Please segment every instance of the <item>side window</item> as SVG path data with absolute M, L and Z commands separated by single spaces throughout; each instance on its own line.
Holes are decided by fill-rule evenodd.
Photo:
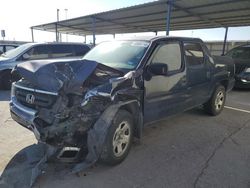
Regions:
M 171 71 L 181 70 L 182 60 L 182 56 L 181 51 L 180 44 L 176 42 L 177 43 L 172 43 L 162 44 L 157 47 L 155 52 L 151 61 L 151 63 L 163 63 L 168 65 L 168 70 Z
M 51 48 L 51 54 L 52 58 L 70 57 L 74 56 L 74 55 L 72 47 L 74 46 L 70 45 L 52 45 Z
M 48 46 L 43 46 L 44 45 L 40 46 L 36 46 L 31 49 L 26 53 L 28 56 L 28 57 L 24 59 L 34 60 L 39 59 L 44 59 L 48 58 L 49 54 L 49 50 Z
M 73 48 L 75 56 L 83 56 L 91 49 L 89 47 L 81 45 L 74 45 Z
M 17 47 L 13 46 L 6 46 L 6 51 L 8 51 Z
M 188 43 L 184 43 L 184 47 L 187 63 L 187 64 L 192 66 L 197 65 L 199 65 L 203 63 L 204 59 L 204 55 L 201 45 L 198 43 L 192 43 L 186 42 Z
M 4 53 L 4 51 L 3 46 L 0 46 L 0 54 Z

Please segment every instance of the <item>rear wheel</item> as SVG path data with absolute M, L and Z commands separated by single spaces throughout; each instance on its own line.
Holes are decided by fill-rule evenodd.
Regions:
M 224 107 L 226 96 L 225 87 L 221 85 L 219 85 L 215 90 L 212 96 L 209 101 L 204 104 L 204 109 L 210 114 L 214 116 L 220 114 Z
M 112 124 L 109 129 L 103 149 L 103 151 L 100 158 L 100 161 L 110 165 L 113 165 L 121 163 L 126 157 L 128 154 L 131 147 L 133 134 L 133 120 L 132 115 L 128 112 L 124 110 L 119 110 L 121 111 L 118 111 L 114 119 Z

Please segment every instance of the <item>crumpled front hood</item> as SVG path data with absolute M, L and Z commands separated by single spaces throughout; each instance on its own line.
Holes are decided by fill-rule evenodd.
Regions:
M 39 61 L 31 61 L 19 64 L 15 69 L 22 77 L 41 89 L 53 92 L 58 92 L 62 87 L 67 88 L 67 90 L 73 93 L 79 93 L 81 89 L 83 82 L 101 65 L 94 61 L 84 60 L 63 60 L 59 61 L 53 60 L 41 60 Z M 117 72 L 116 70 L 103 65 L 100 67 L 104 67 L 107 69 Z

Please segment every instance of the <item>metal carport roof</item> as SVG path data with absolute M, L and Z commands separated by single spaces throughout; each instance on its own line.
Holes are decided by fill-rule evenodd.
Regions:
M 33 29 L 53 32 L 57 31 L 61 33 L 77 35 L 107 34 L 126 33 L 149 32 L 162 31 L 166 30 L 167 4 L 168 0 L 160 0 L 152 2 L 134 6 L 114 10 L 80 17 L 67 20 L 39 25 L 30 27 Z M 177 30 L 196 29 L 207 28 L 231 27 L 238 26 L 250 26 L 250 0 L 175 0 L 171 0 L 172 8 L 170 30 Z

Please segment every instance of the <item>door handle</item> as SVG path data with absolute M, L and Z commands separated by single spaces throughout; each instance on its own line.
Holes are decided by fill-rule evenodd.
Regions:
M 209 72 L 210 71 L 206 72 L 206 77 L 209 78 L 211 77 L 211 73 Z

